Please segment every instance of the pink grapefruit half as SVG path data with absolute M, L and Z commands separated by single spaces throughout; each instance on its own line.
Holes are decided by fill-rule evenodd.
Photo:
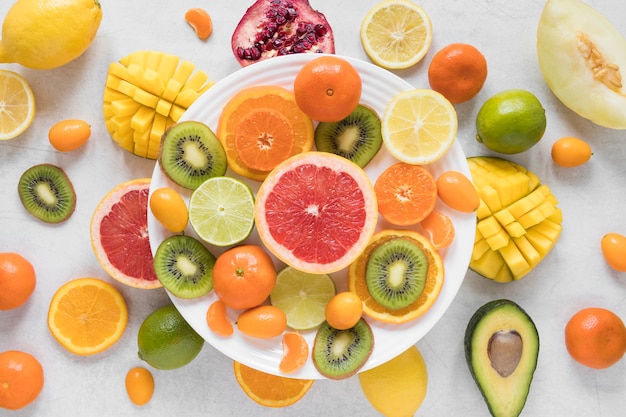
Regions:
M 163 287 L 154 271 L 153 257 L 150 246 L 148 236 L 147 214 L 150 182 L 150 178 L 142 178 L 125 182 L 117 186 L 104 197 L 96 208 L 92 217 L 90 227 L 92 247 L 97 260 L 106 272 L 113 278 L 131 287 L 149 289 Z
M 302 271 L 312 273 L 331 273 L 343 269 L 356 259 L 367 245 L 375 230 L 378 217 L 377 202 L 372 184 L 367 175 L 360 167 L 345 158 L 329 153 L 312 151 L 296 155 L 279 164 L 267 177 L 261 185 L 257 194 L 255 209 L 255 222 L 261 240 L 270 252 L 283 262 Z

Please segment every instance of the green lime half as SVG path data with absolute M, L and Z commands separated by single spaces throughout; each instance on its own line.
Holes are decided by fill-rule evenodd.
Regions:
M 519 89 L 512 89 L 503 91 L 494 95 L 485 102 L 479 111 L 476 118 L 477 140 L 493 151 L 505 154 L 516 154 L 529 149 L 541 140 L 546 128 L 546 121 L 545 110 L 536 96 L 528 91 Z
M 313 274 L 300 271 L 290 266 L 287 266 L 278 272 L 276 283 L 270 295 L 271 304 L 281 309 L 287 317 L 287 325 L 295 330 L 305 330 L 312 329 L 320 325 L 325 319 L 325 309 L 328 302 L 336 293 L 336 288 L 333 279 L 328 274 Z
M 199 238 L 210 244 L 217 246 L 227 246 L 239 243 L 248 237 L 254 228 L 254 196 L 251 189 L 246 183 L 231 177 L 222 176 L 211 178 L 202 183 L 192 194 L 189 203 L 189 221 Z

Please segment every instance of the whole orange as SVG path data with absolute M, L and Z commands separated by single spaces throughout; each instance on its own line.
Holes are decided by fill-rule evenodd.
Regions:
M 359 103 L 362 89 L 362 80 L 356 69 L 346 60 L 336 56 L 328 55 L 313 59 L 304 65 L 296 75 L 293 89 L 296 102 L 302 111 L 313 119 L 322 122 L 335 122 L 343 119 L 352 113 Z
M 431 88 L 445 96 L 452 103 L 457 104 L 467 101 L 476 96 L 483 86 L 488 73 L 486 60 L 482 53 L 472 45 L 461 43 L 456 43 L 445 46 L 434 55 L 428 70 L 428 77 Z
M 0 253 L 0 310 L 9 310 L 19 307 L 25 303 L 34 291 L 36 284 L 36 277 L 34 269 L 31 263 L 20 254 L 6 252 L 8 253 Z
M 236 309 L 248 309 L 259 305 L 267 299 L 276 282 L 276 271 L 272 259 L 260 246 L 248 244 L 234 247 L 218 256 L 213 269 L 213 287 L 217 297 L 229 307 Z
M 0 408 L 15 410 L 23 408 L 34 401 L 39 395 L 43 387 L 44 381 L 44 377 L 43 368 L 38 360 L 30 354 L 25 352 L 12 350 L 0 353 Z
M 626 328 L 621 318 L 611 311 L 603 308 L 585 308 L 576 313 L 568 322 L 565 329 L 565 342 L 567 350 L 574 360 L 586 366 L 597 369 L 607 368 L 618 362 L 626 352 Z

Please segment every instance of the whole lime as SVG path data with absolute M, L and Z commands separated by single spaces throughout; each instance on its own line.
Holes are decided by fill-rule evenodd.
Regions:
M 477 141 L 484 144 L 488 148 L 496 152 L 507 154 L 514 154 L 528 150 L 542 138 L 546 128 L 546 121 L 545 110 L 536 96 L 528 91 L 520 89 L 510 89 L 498 93 L 489 98 L 483 105 L 479 111 L 476 119 Z
M 204 345 L 204 340 L 185 320 L 174 305 L 170 304 L 154 311 L 144 320 L 138 332 L 138 356 L 152 367 L 162 370 L 170 370 L 182 367 L 191 362 L 200 352 Z

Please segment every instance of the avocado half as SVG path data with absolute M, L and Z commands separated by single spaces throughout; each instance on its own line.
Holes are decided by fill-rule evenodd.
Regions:
M 487 303 L 478 309 L 471 318 L 467 327 L 464 340 L 466 363 L 493 417 L 508 417 L 519 416 L 525 404 L 537 363 L 539 350 L 539 336 L 535 325 L 531 318 L 521 307 L 511 300 L 499 299 Z

